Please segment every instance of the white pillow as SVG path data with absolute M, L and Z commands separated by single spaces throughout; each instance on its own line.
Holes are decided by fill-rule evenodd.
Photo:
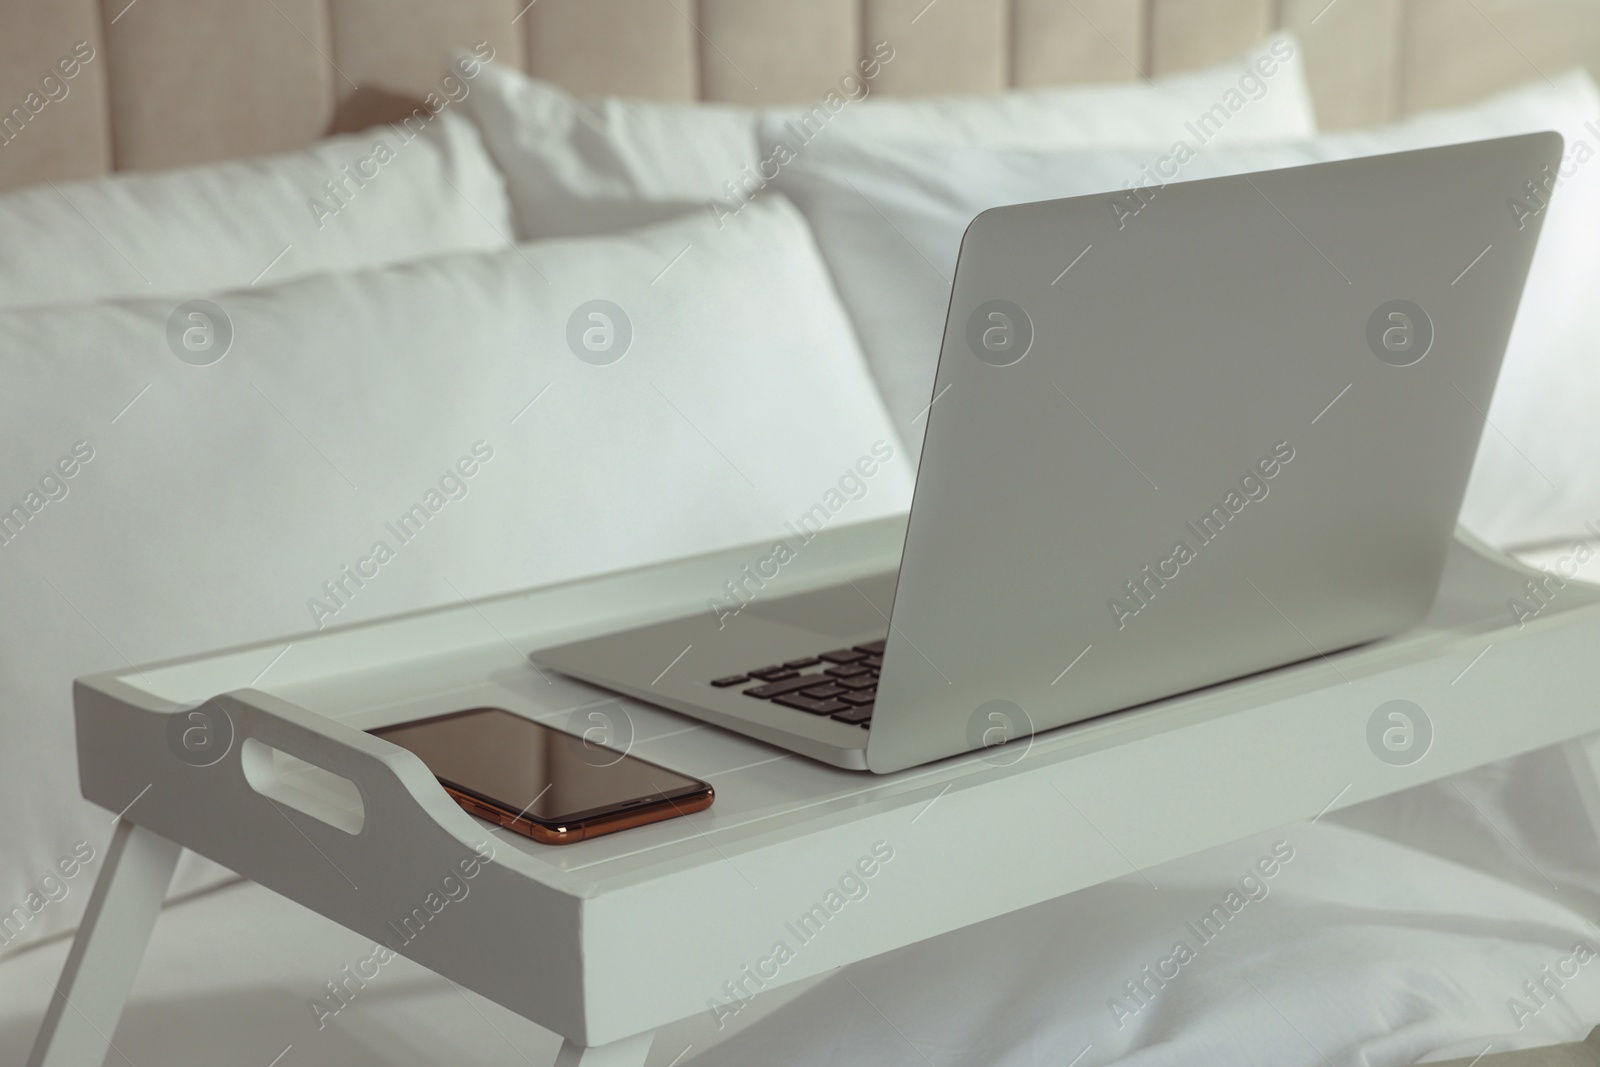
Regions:
M 840 526 L 906 510 L 909 468 L 802 218 L 778 197 L 719 231 L 702 215 L 626 236 L 539 244 L 217 296 L 234 331 L 233 351 L 203 367 L 167 351 L 165 302 L 0 313 L 0 455 L 7 457 L 0 507 L 35 511 L 1 543 L 0 752 L 10 754 L 0 785 L 0 905 L 18 901 L 81 839 L 103 854 L 111 817 L 77 798 L 69 683 L 78 675 L 424 607 L 526 586 L 777 537 L 820 503 Z M 88 885 L 45 909 L 23 930 L 24 940 L 72 925 L 87 897 Z M 596 320 L 586 306 L 600 299 L 627 310 Z M 608 328 L 617 362 L 597 366 L 604 345 Z
M 954 265 L 969 220 L 988 207 L 1124 189 L 1162 170 L 1175 181 L 1268 169 L 1555 128 L 1567 137 L 1571 177 L 1560 186 L 1546 221 L 1463 511 L 1463 521 L 1484 540 L 1504 545 L 1575 535 L 1600 515 L 1600 424 L 1593 416 L 1600 404 L 1600 253 L 1600 165 L 1588 161 L 1600 147 L 1600 96 L 1587 74 L 1577 71 L 1463 109 L 1426 114 L 1385 128 L 1328 136 L 1311 142 L 1226 148 L 1204 147 L 1179 168 L 1174 151 L 1033 152 L 977 150 L 962 146 L 874 144 L 864 139 L 820 142 L 784 171 L 775 185 L 805 211 L 851 315 L 897 427 L 915 451 L 925 422 L 917 416 L 929 402 Z
M 0 308 L 144 297 L 190 297 L 325 272 L 380 266 L 435 255 L 507 245 L 513 231 L 504 182 L 471 122 L 446 110 L 425 124 L 414 118 L 410 127 L 388 126 L 326 139 L 302 151 L 155 173 L 127 172 L 90 180 L 33 187 L 0 195 Z
M 990 146 L 1083 147 L 1165 145 L 1189 123 L 1210 121 L 1207 130 L 1228 141 L 1311 136 L 1316 132 L 1313 108 L 1295 39 L 1282 33 L 1234 62 L 1146 84 L 1094 85 L 1016 91 L 992 95 L 889 100 L 870 98 L 873 77 L 894 61 L 894 47 L 882 43 L 854 69 L 841 71 L 837 89 L 805 107 L 758 110 L 718 104 L 675 104 L 607 98 L 587 101 L 509 68 L 489 64 L 464 108 L 483 131 L 489 150 L 508 176 L 519 232 L 525 238 L 618 230 L 693 208 L 725 211 L 742 203 L 783 165 L 772 157 L 778 140 L 798 144 L 797 127 L 814 135 L 958 143 Z

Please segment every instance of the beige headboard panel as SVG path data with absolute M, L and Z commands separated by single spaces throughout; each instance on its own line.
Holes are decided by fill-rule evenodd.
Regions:
M 1303 41 L 1321 120 L 1327 129 L 1378 122 L 1425 107 L 1456 103 L 1600 56 L 1600 4 L 1592 0 L 530 0 L 0 0 L 0 187 L 128 169 L 163 167 L 290 148 L 381 113 L 386 92 L 419 97 L 437 82 L 452 51 L 487 39 L 500 59 L 580 92 L 762 104 L 799 102 L 819 97 L 853 66 L 867 42 L 888 39 L 898 51 L 874 87 L 886 95 L 997 91 L 1006 87 L 1133 79 L 1192 68 L 1237 52 L 1279 25 L 1294 29 Z

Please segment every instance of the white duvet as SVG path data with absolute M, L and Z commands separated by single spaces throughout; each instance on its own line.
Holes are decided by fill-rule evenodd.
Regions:
M 1595 845 L 1557 751 L 1548 751 L 1366 805 L 1313 824 L 1292 825 L 904 949 L 841 971 L 761 1022 L 694 1060 L 698 1065 L 1036 1065 L 1188 1067 L 1198 1064 L 1391 1065 L 1581 1039 L 1600 1018 L 1600 930 L 1592 922 L 1600 881 Z

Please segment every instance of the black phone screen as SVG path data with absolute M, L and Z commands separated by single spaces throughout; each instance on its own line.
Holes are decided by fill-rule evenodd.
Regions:
M 705 790 L 705 783 L 616 750 L 597 746 L 583 739 L 496 708 L 481 708 L 375 729 L 370 732 L 414 753 L 445 784 L 503 808 L 543 822 L 575 821 L 634 803 L 678 797 Z

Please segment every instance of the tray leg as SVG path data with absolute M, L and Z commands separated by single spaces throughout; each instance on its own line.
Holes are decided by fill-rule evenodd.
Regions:
M 1580 801 L 1598 840 L 1600 840 L 1600 734 L 1591 734 L 1571 740 L 1562 746 Z
M 644 1067 L 654 1036 L 654 1030 L 607 1045 L 587 1047 L 565 1040 L 556 1058 L 555 1067 Z
M 103 1063 L 179 856 L 181 847 L 124 819 L 116 829 L 72 947 L 28 1061 L 28 1067 L 89 1067 Z

